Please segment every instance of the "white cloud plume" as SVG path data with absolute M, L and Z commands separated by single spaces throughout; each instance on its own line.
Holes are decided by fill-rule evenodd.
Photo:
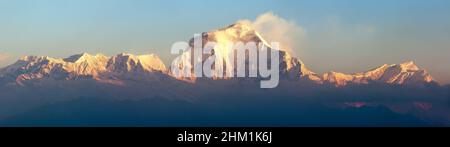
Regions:
M 296 50 L 299 50 L 304 42 L 306 36 L 306 32 L 303 28 L 292 21 L 287 20 L 276 15 L 272 12 L 268 12 L 258 16 L 255 21 L 251 21 L 256 30 L 269 42 L 279 42 L 282 50 L 284 50 L 291 54 L 295 56 L 296 54 Z M 249 21 L 248 19 L 243 21 Z

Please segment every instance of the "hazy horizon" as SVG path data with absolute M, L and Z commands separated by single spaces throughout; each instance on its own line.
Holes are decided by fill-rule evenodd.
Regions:
M 426 70 L 439 82 L 443 84 L 450 84 L 450 67 L 444 63 L 450 63 L 450 11 L 450 0 L 410 0 L 406 1 L 402 0 L 393 1 L 389 0 L 338 0 L 300 1 L 295 0 L 275 1 L 267 1 L 263 2 L 252 0 L 243 1 L 239 4 L 225 1 L 212 1 L 198 0 L 189 2 L 181 0 L 164 1 L 118 0 L 105 1 L 99 0 L 43 0 L 39 1 L 27 0 L 20 0 L 12 1 L 0 0 L 0 33 L 0 67 L 13 63 L 20 57 L 28 55 L 50 56 L 61 58 L 84 52 L 92 54 L 101 53 L 110 56 L 124 52 L 136 54 L 154 53 L 161 57 L 167 66 L 173 58 L 169 50 L 172 44 L 178 41 L 187 41 L 196 33 L 205 32 L 225 27 L 238 21 L 244 19 L 256 22 L 264 21 L 277 22 L 271 24 L 283 30 L 282 36 L 288 36 L 288 43 L 296 57 L 303 61 L 308 68 L 318 73 L 333 71 L 352 73 L 364 71 L 385 64 L 397 64 L 413 60 L 417 65 Z

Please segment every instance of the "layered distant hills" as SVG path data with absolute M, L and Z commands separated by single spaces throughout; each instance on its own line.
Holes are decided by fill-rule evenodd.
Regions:
M 109 101 L 113 100 L 114 105 L 123 101 L 130 103 L 145 101 L 149 107 L 156 108 L 141 111 L 153 111 L 145 121 L 152 120 L 151 115 L 156 119 L 166 118 L 154 112 L 166 113 L 178 110 L 193 113 L 202 113 L 202 115 L 185 114 L 193 117 L 187 117 L 181 112 L 174 114 L 174 120 L 181 121 L 201 120 L 213 116 L 221 121 L 232 120 L 231 113 L 221 112 L 220 107 L 225 107 L 222 111 L 232 111 L 235 115 L 239 110 L 248 112 L 247 106 L 251 108 L 256 107 L 255 112 L 248 113 L 252 116 L 270 114 L 269 120 L 276 119 L 270 111 L 282 108 L 284 101 L 290 110 L 284 110 L 276 114 L 296 114 L 288 117 L 279 117 L 286 119 L 294 126 L 303 124 L 298 122 L 311 116 L 295 118 L 298 113 L 316 113 L 304 111 L 315 111 L 319 108 L 303 109 L 296 109 L 295 104 L 303 105 L 311 103 L 316 104 L 327 109 L 327 117 L 335 115 L 330 109 L 337 109 L 341 110 L 347 108 L 357 109 L 361 107 L 377 107 L 369 111 L 376 114 L 379 108 L 385 113 L 407 121 L 399 123 L 431 122 L 438 122 L 445 125 L 450 125 L 450 115 L 448 100 L 448 88 L 441 87 L 426 70 L 420 68 L 412 62 L 407 62 L 400 64 L 386 64 L 368 71 L 351 74 L 347 74 L 336 72 L 329 72 L 319 75 L 308 69 L 302 61 L 281 50 L 280 57 L 280 85 L 274 89 L 260 89 L 257 78 L 196 78 L 192 77 L 182 78 L 176 77 L 169 71 L 170 67 L 188 64 L 190 59 L 176 61 L 169 66 L 165 65 L 158 56 L 153 54 L 145 55 L 120 54 L 110 57 L 101 54 L 93 55 L 85 53 L 63 58 L 28 56 L 22 58 L 13 64 L 0 69 L 0 119 L 8 120 L 10 126 L 28 119 L 32 116 L 50 117 L 47 110 L 56 111 L 64 108 L 57 105 L 61 103 L 74 110 L 67 110 L 67 114 L 75 113 L 80 109 L 85 109 L 83 105 L 74 106 L 70 102 L 79 100 L 105 98 Z M 203 42 L 212 41 L 222 44 L 232 41 L 251 42 L 260 42 L 270 48 L 270 46 L 263 38 L 251 25 L 244 22 L 239 22 L 227 27 L 213 31 L 204 33 L 200 36 Z M 100 114 L 97 109 L 101 110 L 102 105 L 86 104 L 86 107 L 101 107 L 96 109 L 99 118 L 111 115 L 106 112 Z M 208 109 L 207 104 L 216 106 L 210 114 L 203 114 Z M 202 111 L 187 111 L 182 109 L 195 109 L 198 104 Z M 218 53 L 228 54 L 231 50 L 214 50 Z M 185 51 L 182 56 L 191 57 L 191 51 Z M 255 104 L 266 105 L 269 109 L 261 108 Z M 187 102 L 189 105 L 180 105 L 178 101 Z M 351 120 L 358 120 L 350 112 Z M 319 119 L 312 116 L 314 121 L 321 121 L 319 113 Z M 163 100 L 164 103 L 153 102 L 153 100 Z M 373 122 L 383 122 L 388 117 Z M 231 110 L 228 106 L 232 107 L 236 106 L 236 110 Z M 176 101 L 173 106 L 168 101 Z M 277 122 L 272 125 L 279 125 L 284 123 Z M 267 106 L 276 103 L 277 107 Z M 106 109 L 115 109 L 108 105 Z M 220 101 L 224 105 L 216 105 Z M 225 63 L 235 63 L 226 60 Z M 168 107 L 161 107 L 162 103 Z M 118 108 L 125 107 L 121 104 Z M 84 112 L 80 115 L 91 112 Z M 40 108 L 45 107 L 45 111 Z

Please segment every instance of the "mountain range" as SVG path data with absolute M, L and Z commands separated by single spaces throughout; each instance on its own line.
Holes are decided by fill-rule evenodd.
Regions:
M 152 80 L 157 80 L 162 75 L 172 76 L 168 69 L 157 55 L 153 54 L 145 55 L 135 55 L 123 53 L 115 56 L 109 57 L 101 54 L 91 55 L 87 53 L 75 55 L 63 59 L 47 57 L 27 56 L 22 58 L 15 63 L 0 70 L 0 78 L 2 83 L 15 84 L 24 86 L 27 81 L 38 80 L 52 80 L 56 81 L 63 80 L 92 79 L 101 82 L 120 83 L 125 80 L 133 79 Z M 437 83 L 427 71 L 420 68 L 411 61 L 400 64 L 384 65 L 368 71 L 354 74 L 347 74 L 336 72 L 328 72 L 322 75 L 318 75 L 307 68 L 303 62 L 284 51 L 281 51 L 280 74 L 282 78 L 293 80 L 304 79 L 320 83 L 331 83 L 337 86 L 344 86 L 348 84 L 367 84 L 370 82 L 376 82 L 389 84 L 410 85 L 420 85 L 432 83 Z M 243 22 L 239 22 L 225 28 L 201 34 L 203 42 L 213 41 L 220 45 L 225 44 L 230 41 L 253 42 L 263 42 L 263 44 L 270 47 L 257 31 L 251 27 L 251 25 Z M 191 63 L 185 59 L 173 64 L 174 66 Z M 227 54 L 232 50 L 228 49 L 214 50 L 223 54 Z M 190 56 L 191 52 L 187 51 L 182 56 Z M 207 58 L 207 55 L 203 55 L 203 60 Z M 225 61 L 225 63 L 230 63 L 233 61 Z M 190 43 L 193 44 L 193 38 Z
M 222 121 L 226 120 L 233 121 L 231 115 L 242 113 L 241 118 L 246 118 L 246 114 L 254 116 L 274 115 L 267 120 L 274 121 L 280 114 L 293 115 L 280 118 L 291 118 L 272 124 L 277 126 L 288 120 L 292 126 L 301 125 L 299 118 L 292 118 L 300 114 L 316 113 L 311 111 L 325 110 L 330 118 L 335 115 L 332 111 L 352 108 L 351 113 L 339 113 L 351 116 L 351 120 L 355 120 L 353 110 L 362 107 L 370 107 L 370 113 L 375 114 L 380 110 L 384 114 L 404 120 L 412 121 L 410 115 L 414 116 L 413 122 L 426 120 L 427 123 L 435 122 L 439 124 L 450 125 L 449 103 L 449 89 L 439 85 L 427 71 L 418 67 L 414 62 L 407 62 L 399 64 L 386 64 L 364 72 L 349 74 L 334 72 L 327 72 L 321 75 L 309 70 L 301 60 L 280 49 L 280 83 L 278 87 L 273 89 L 259 89 L 258 78 L 212 78 L 176 77 L 169 69 L 174 66 L 181 67 L 190 63 L 192 52 L 186 51 L 182 53 L 180 60 L 174 61 L 170 66 L 166 66 L 156 54 L 140 55 L 135 55 L 123 53 L 109 57 L 101 54 L 93 55 L 86 53 L 79 54 L 64 58 L 29 56 L 23 57 L 13 64 L 0 69 L 0 126 L 3 120 L 15 122 L 21 121 L 29 124 L 28 119 L 43 115 L 47 117 L 52 116 L 49 112 L 60 111 L 73 115 L 82 110 L 92 110 L 88 106 L 100 108 L 94 110 L 102 117 L 113 115 L 101 110 L 106 104 L 92 99 L 106 99 L 114 105 L 123 101 L 130 105 L 136 105 L 143 107 L 141 101 L 151 104 L 145 105 L 156 109 L 142 108 L 157 117 L 144 119 L 147 121 L 158 118 L 171 120 L 169 116 L 161 115 L 174 113 L 174 120 L 183 121 L 178 125 L 182 125 L 184 121 L 198 120 L 204 123 L 202 119 L 211 118 L 217 118 Z M 203 33 L 199 36 L 204 42 L 213 41 L 220 46 L 232 41 L 251 42 L 260 42 L 267 47 L 272 48 L 263 37 L 249 24 L 244 22 L 237 23 L 218 30 Z M 310 109 L 298 109 L 297 106 L 313 107 L 305 104 L 319 105 Z M 214 52 L 228 54 L 231 50 L 225 48 Z M 117 112 L 108 102 L 108 108 L 119 114 L 133 114 L 122 112 Z M 120 105 L 135 113 L 147 114 L 147 112 L 137 112 L 129 107 Z M 319 121 L 316 116 L 308 116 L 309 121 Z M 204 61 L 210 55 L 204 54 L 199 60 Z M 188 43 L 192 46 L 195 38 L 191 38 Z M 235 63 L 224 59 L 225 64 Z M 60 121 L 52 119 L 50 124 Z M 88 104 L 84 105 L 85 99 L 89 99 Z M 89 114 L 94 112 L 84 112 L 80 114 Z M 200 117 L 192 113 L 201 113 Z M 197 107 L 205 108 L 200 111 Z M 75 108 L 67 111 L 66 108 Z M 213 112 L 211 106 L 215 106 Z M 83 105 L 78 101 L 82 100 Z

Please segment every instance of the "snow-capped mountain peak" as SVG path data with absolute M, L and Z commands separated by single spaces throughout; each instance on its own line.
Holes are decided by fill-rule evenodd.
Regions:
M 15 82 L 20 84 L 24 81 L 44 79 L 61 80 L 91 79 L 104 81 L 136 79 L 140 80 L 153 79 L 158 79 L 161 75 L 166 76 L 174 76 L 172 72 L 168 71 L 161 59 L 156 54 L 140 55 L 136 55 L 123 53 L 110 57 L 101 54 L 93 55 L 87 53 L 83 53 L 64 58 L 53 58 L 45 56 L 40 57 L 36 56 L 26 56 L 21 58 L 15 63 L 0 70 L 0 82 L 4 81 Z M 411 61 L 400 64 L 383 65 L 368 71 L 352 74 L 348 74 L 337 72 L 328 72 L 322 75 L 319 75 L 308 69 L 300 59 L 292 56 L 287 52 L 279 49 L 280 60 L 279 65 L 280 79 L 285 81 L 298 82 L 311 81 L 317 84 L 329 83 L 339 86 L 344 86 L 350 84 L 362 84 L 377 83 L 407 85 L 420 85 L 428 83 L 435 83 L 435 81 L 427 71 L 418 67 L 415 63 Z M 232 55 L 233 51 L 227 44 L 241 42 L 243 43 L 254 42 L 261 46 L 272 48 L 266 40 L 255 29 L 250 22 L 244 21 L 239 21 L 224 28 L 203 33 L 199 38 L 192 38 L 189 42 L 192 48 L 195 39 L 201 39 L 203 43 L 202 47 L 208 42 L 215 42 L 218 47 L 216 46 L 211 54 L 203 54 L 195 59 L 191 59 L 192 50 L 183 52 L 181 60 L 172 62 L 172 67 L 192 68 L 194 64 L 190 61 L 204 61 L 213 54 L 221 54 L 223 58 L 224 64 L 232 64 L 230 69 L 224 68 L 226 73 L 237 73 L 225 70 L 232 70 L 236 71 L 237 66 L 235 61 L 229 61 L 228 55 Z M 226 79 L 223 73 L 214 72 L 211 80 L 222 79 Z M 181 80 L 197 80 L 192 77 L 177 78 Z M 246 68 L 250 68 L 248 59 L 245 60 Z M 179 69 L 182 71 L 193 71 L 191 70 Z
M 73 55 L 67 58 L 63 59 L 64 61 L 73 63 L 88 62 L 92 62 L 97 60 L 100 61 L 104 61 L 110 58 L 102 54 L 98 54 L 94 56 L 88 53 L 81 53 L 83 54 L 79 54 Z
M 128 72 L 140 69 L 141 70 L 145 72 L 159 71 L 164 72 L 167 70 L 161 59 L 157 56 L 153 54 L 136 56 L 131 54 L 122 53 L 120 54 L 110 58 L 108 62 L 107 68 L 112 71 L 124 72 Z
M 408 62 L 403 63 L 399 65 L 402 70 L 402 71 L 406 72 L 407 71 L 415 71 L 420 70 L 418 66 L 412 61 L 408 61 Z
M 131 54 L 121 54 L 111 57 L 111 58 L 101 54 L 93 55 L 86 53 L 78 54 L 65 58 L 53 58 L 45 56 L 40 57 L 36 56 L 26 56 L 21 58 L 15 63 L 0 70 L 0 79 L 6 80 L 10 82 L 14 82 L 20 85 L 23 85 L 24 81 L 44 79 L 59 80 L 75 80 L 81 78 L 95 79 L 96 80 L 106 78 L 111 78 L 111 76 L 124 76 L 128 74 L 134 74 L 149 75 L 153 72 L 166 72 L 165 66 L 158 56 L 153 54 L 136 56 Z M 116 79 L 120 79 L 122 77 L 115 77 Z M 128 75 L 126 79 L 130 79 Z
M 87 53 L 81 53 L 83 54 L 79 54 L 73 55 L 69 57 L 64 59 L 64 61 L 69 62 L 75 63 L 76 62 L 82 62 L 88 60 L 90 59 L 88 58 L 93 58 L 92 55 L 91 55 Z
M 253 26 L 251 22 L 245 21 L 239 21 L 234 24 L 230 25 L 227 27 L 210 32 L 204 33 L 203 36 L 207 36 L 207 41 L 213 41 L 218 43 L 219 44 L 224 44 L 230 42 L 237 42 L 239 41 L 245 43 L 251 42 L 260 43 L 270 48 L 271 48 L 271 46 L 260 34 Z
M 233 64 L 230 66 L 235 67 L 227 70 L 232 70 L 236 71 L 236 65 L 234 65 L 235 61 L 227 61 L 230 59 L 227 55 L 233 55 L 232 53 L 234 50 L 230 48 L 229 43 L 246 43 L 253 42 L 260 47 L 260 45 L 273 49 L 271 45 L 265 40 L 263 36 L 256 31 L 251 22 L 245 21 L 239 21 L 234 24 L 228 26 L 224 28 L 202 33 L 201 39 L 204 46 L 207 42 L 215 42 L 217 46 L 214 50 L 214 54 L 221 54 L 223 58 L 225 64 Z M 306 79 L 314 81 L 320 83 L 320 77 L 312 71 L 308 70 L 302 62 L 298 58 L 293 57 L 282 49 L 279 49 L 280 53 L 280 78 L 289 79 Z M 171 66 L 180 67 L 185 67 L 185 65 L 192 65 L 187 67 L 193 67 L 193 63 L 191 63 L 191 58 L 186 58 L 182 60 L 174 62 Z M 195 40 L 200 40 L 200 38 L 194 38 L 190 39 L 189 45 L 190 44 L 192 48 Z M 212 56 L 203 54 L 203 58 L 193 59 L 196 60 L 200 60 L 204 62 L 207 57 Z M 192 55 L 192 51 L 186 51 L 184 54 L 185 57 L 189 57 Z M 213 73 L 213 77 L 222 77 L 217 75 L 223 73 Z M 185 77 L 181 79 L 196 79 L 193 77 Z M 179 69 L 182 71 L 185 69 Z M 250 66 L 246 66 L 247 68 Z
M 322 76 L 324 81 L 331 83 L 333 83 L 338 86 L 344 86 L 350 83 L 355 84 L 366 84 L 370 82 L 374 82 L 391 84 L 406 85 L 422 85 L 428 83 L 436 83 L 436 82 L 429 73 L 425 70 L 421 69 L 411 61 L 400 64 L 394 64 L 388 65 L 386 64 L 374 69 L 365 72 L 353 74 L 347 74 L 335 72 L 330 72 L 326 73 Z

